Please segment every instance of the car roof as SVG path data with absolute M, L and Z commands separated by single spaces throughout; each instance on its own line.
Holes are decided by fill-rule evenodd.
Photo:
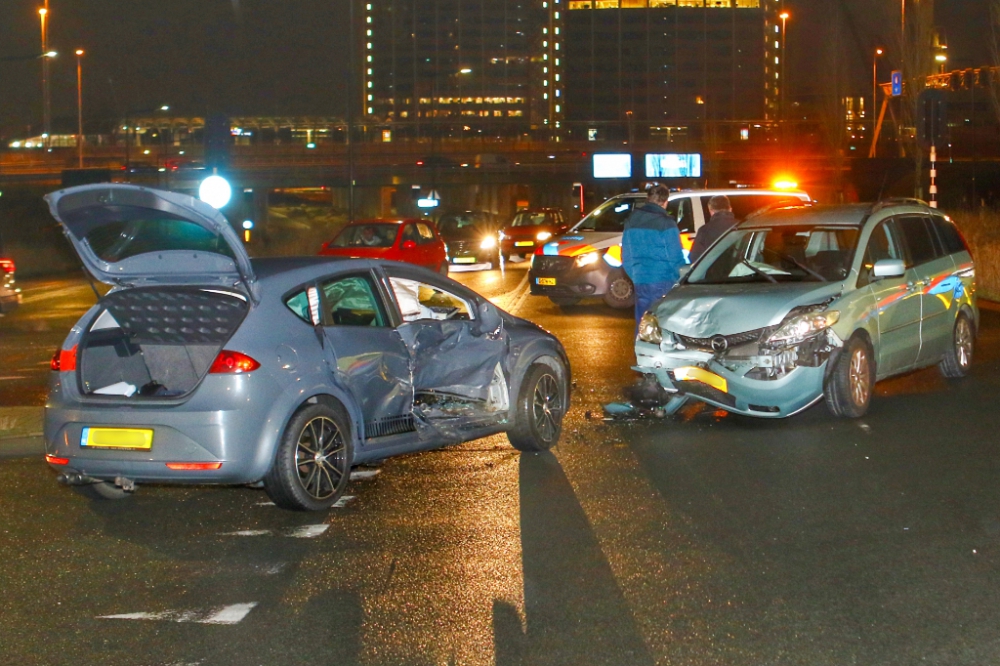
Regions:
M 788 196 L 790 198 L 798 198 L 804 200 L 810 200 L 810 195 L 802 190 L 792 190 L 737 188 L 718 188 L 716 189 L 687 189 L 670 192 L 669 196 L 670 200 L 694 196 L 714 196 L 718 195 L 733 196 L 760 195 Z M 647 198 L 646 192 L 631 192 L 618 195 L 611 198 Z
M 802 225 L 847 226 L 857 227 L 862 225 L 869 217 L 872 205 L 866 204 L 815 205 L 814 204 L 783 206 L 749 217 L 737 226 L 742 229 L 747 228 Z
M 359 220 L 355 220 L 344 227 L 371 225 L 377 224 L 400 225 L 413 222 L 429 222 L 428 220 L 415 218 L 371 218 L 373 219 Z

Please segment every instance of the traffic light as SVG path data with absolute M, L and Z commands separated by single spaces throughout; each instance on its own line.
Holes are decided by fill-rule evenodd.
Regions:
M 945 93 L 937 89 L 926 89 L 919 95 L 917 110 L 918 114 L 916 126 L 918 142 L 924 149 L 928 149 L 932 146 L 943 145 L 947 142 L 947 105 Z
M 204 131 L 205 165 L 206 169 L 210 171 L 214 170 L 225 171 L 229 167 L 232 139 L 229 117 L 221 114 L 215 114 L 206 119 Z

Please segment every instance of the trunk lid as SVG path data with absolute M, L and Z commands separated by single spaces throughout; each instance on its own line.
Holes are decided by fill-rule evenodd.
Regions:
M 256 283 L 248 254 L 233 228 L 219 211 L 191 196 L 133 185 L 104 183 L 69 188 L 46 195 L 51 214 L 58 221 L 89 272 L 102 282 L 116 286 L 191 285 L 234 286 L 241 283 L 250 296 L 256 300 Z

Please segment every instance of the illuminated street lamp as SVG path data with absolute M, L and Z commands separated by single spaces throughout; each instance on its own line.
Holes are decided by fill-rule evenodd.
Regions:
M 82 117 L 82 57 L 84 54 L 84 49 L 76 49 L 75 53 L 77 66 L 77 91 L 78 123 L 77 144 L 78 152 L 78 167 L 83 169 L 83 140 Z
M 786 24 L 790 16 L 789 12 L 783 11 L 779 16 L 782 22 L 782 30 L 781 35 L 782 39 L 781 50 L 781 80 L 780 97 L 781 119 L 785 121 L 785 108 L 786 90 L 788 83 L 786 76 L 787 45 L 786 30 Z
M 875 49 L 873 60 L 873 89 L 871 113 L 874 114 L 877 103 L 877 64 L 878 58 L 884 54 L 884 50 L 880 47 Z

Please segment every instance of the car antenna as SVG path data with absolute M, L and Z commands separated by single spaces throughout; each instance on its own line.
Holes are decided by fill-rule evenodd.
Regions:
M 94 294 L 98 301 L 101 299 L 101 296 L 97 289 L 92 276 L 86 268 L 82 268 L 83 271 Z

